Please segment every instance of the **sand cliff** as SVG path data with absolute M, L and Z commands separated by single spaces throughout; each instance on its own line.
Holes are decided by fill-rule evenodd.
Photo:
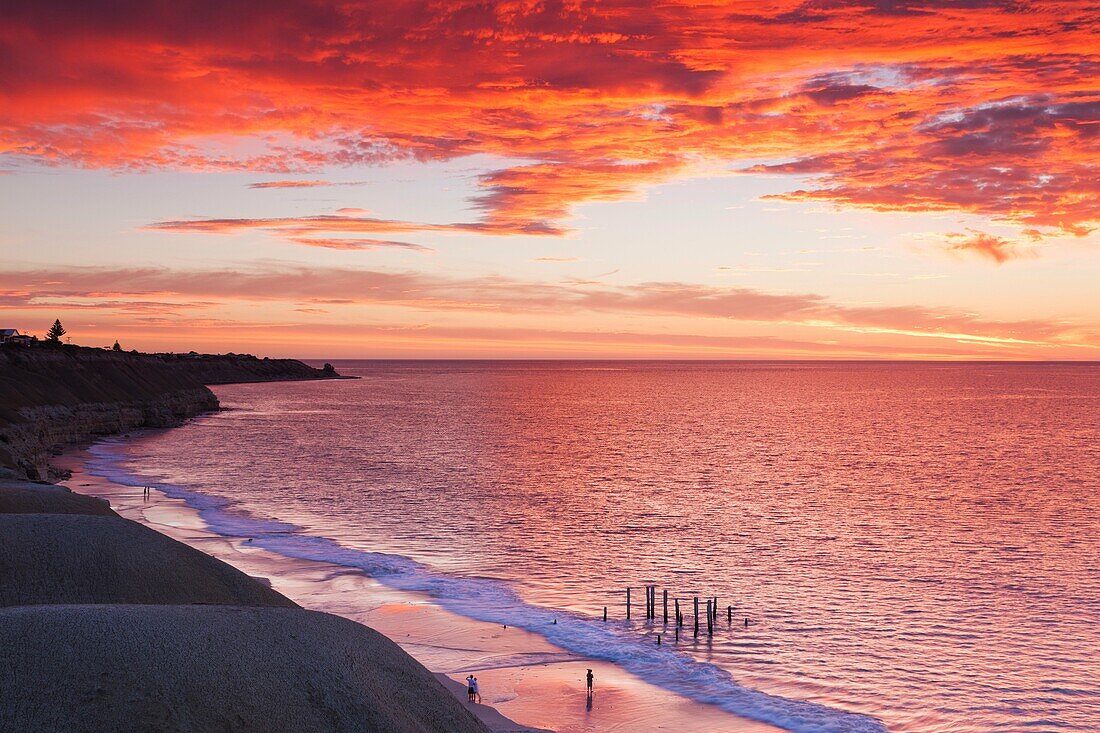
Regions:
M 0 731 L 184 731 L 298 732 L 318 730 L 363 733 L 488 733 L 487 729 L 427 670 L 387 638 L 366 627 L 336 616 L 302 609 L 266 585 L 224 563 L 143 526 L 119 517 L 94 499 L 71 494 L 60 487 L 0 480 L 0 701 Z

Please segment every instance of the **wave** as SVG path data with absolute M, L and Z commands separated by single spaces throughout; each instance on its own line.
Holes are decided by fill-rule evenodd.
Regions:
M 118 484 L 133 486 L 149 485 L 195 509 L 211 531 L 227 537 L 252 538 L 252 544 L 287 557 L 356 568 L 381 583 L 395 589 L 426 594 L 440 607 L 469 618 L 520 628 L 539 635 L 560 648 L 581 656 L 610 662 L 639 677 L 695 701 L 712 704 L 732 714 L 798 733 L 886 733 L 884 724 L 873 717 L 761 692 L 738 684 L 730 672 L 715 665 L 696 660 L 671 645 L 656 645 L 650 637 L 639 636 L 629 621 L 602 622 L 581 615 L 527 603 L 504 581 L 445 574 L 405 556 L 356 550 L 325 537 L 306 534 L 298 525 L 253 516 L 237 508 L 234 501 L 171 484 L 153 481 L 125 470 L 114 448 L 121 440 L 111 439 L 92 445 L 88 472 Z

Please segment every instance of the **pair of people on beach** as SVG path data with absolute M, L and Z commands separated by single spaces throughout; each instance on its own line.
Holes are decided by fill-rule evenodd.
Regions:
M 471 702 L 481 703 L 481 698 L 478 687 L 478 681 L 476 677 L 471 674 L 466 678 L 468 695 L 468 700 Z

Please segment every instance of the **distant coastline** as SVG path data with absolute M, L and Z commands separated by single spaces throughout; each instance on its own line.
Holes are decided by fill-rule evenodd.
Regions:
M 217 398 L 207 385 L 227 383 L 344 379 L 330 364 L 318 369 L 296 360 L 260 358 L 245 354 L 151 354 L 40 342 L 30 345 L 5 343 L 0 349 L 0 477 L 46 481 L 63 477 L 50 466 L 49 458 L 64 449 L 97 438 L 139 428 L 175 426 L 196 415 L 220 408 Z

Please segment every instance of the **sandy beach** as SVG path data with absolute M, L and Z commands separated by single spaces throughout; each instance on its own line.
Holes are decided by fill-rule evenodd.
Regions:
M 141 488 L 116 484 L 86 471 L 87 451 L 73 450 L 54 461 L 59 467 L 73 471 L 65 485 L 77 492 L 106 499 L 121 516 L 141 523 L 230 564 L 249 575 L 260 578 L 305 608 L 336 614 L 365 624 L 390 638 L 439 677 L 450 681 L 446 686 L 494 732 L 552 730 L 561 733 L 646 730 L 674 730 L 689 733 L 715 733 L 734 730 L 756 733 L 780 729 L 737 717 L 715 707 L 688 700 L 638 678 L 609 663 L 579 657 L 554 646 L 535 634 L 465 618 L 441 608 L 422 595 L 390 589 L 355 569 L 330 564 L 288 558 L 251 545 L 246 537 L 227 537 L 211 532 L 194 509 L 157 491 L 146 502 Z M 467 704 L 463 679 L 472 672 L 479 678 L 484 705 Z M 590 667 L 595 672 L 595 690 L 590 706 L 584 690 L 585 671 Z

